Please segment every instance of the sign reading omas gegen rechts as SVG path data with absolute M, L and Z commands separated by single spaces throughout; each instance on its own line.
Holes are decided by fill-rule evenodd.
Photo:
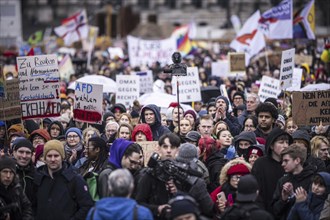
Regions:
M 41 55 L 37 56 L 17 57 L 18 74 L 20 81 L 19 85 L 22 115 L 22 119 L 40 118 L 49 117 L 55 117 L 60 115 L 60 110 L 59 83 L 60 79 L 57 59 L 56 55 Z

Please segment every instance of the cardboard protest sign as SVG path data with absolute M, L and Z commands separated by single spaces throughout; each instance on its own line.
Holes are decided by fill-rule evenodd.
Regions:
M 201 101 L 201 91 L 200 87 L 201 87 L 199 79 L 198 71 L 197 67 L 188 67 L 187 70 L 187 76 L 173 76 L 172 79 L 172 87 L 173 95 L 176 95 L 177 91 L 177 79 L 179 82 L 179 96 L 180 102 L 186 102 Z
M 212 62 L 211 67 L 211 75 L 218 76 L 224 78 L 228 76 L 229 70 L 229 61 L 227 60 L 220 60 L 216 62 Z
M 37 56 L 17 57 L 18 74 L 20 81 L 19 85 L 20 89 L 20 95 L 22 114 L 22 119 L 53 117 L 60 116 L 60 101 L 59 92 L 60 85 L 59 83 L 60 79 L 57 59 L 56 55 L 41 55 Z
M 74 111 L 73 109 L 74 116 L 74 120 L 90 123 L 95 124 L 102 124 L 102 114 L 103 92 L 103 85 L 92 84 L 79 82 L 78 80 L 75 87 L 75 94 Z
M 292 82 L 294 67 L 294 62 L 295 48 L 283 51 L 282 52 L 281 64 L 280 73 L 280 89 L 284 90 L 292 86 Z
M 128 44 L 128 48 L 129 60 L 131 67 L 134 67 L 143 65 L 147 65 L 151 66 L 153 63 L 158 62 L 163 66 L 172 62 L 171 59 L 172 54 L 177 50 L 176 39 L 174 38 L 169 38 L 161 40 L 145 40 L 137 38 L 132 36 L 128 36 L 127 39 Z
M 144 157 L 144 165 L 147 166 L 149 160 L 151 155 L 155 152 L 158 152 L 158 141 L 146 141 L 142 142 L 137 142 L 142 148 L 143 149 Z
M 277 98 L 281 91 L 279 87 L 279 80 L 273 78 L 268 76 L 263 76 L 261 82 L 261 83 L 258 94 L 260 98 L 261 102 L 263 102 L 268 98 L 270 97 Z
M 135 75 L 117 75 L 116 78 L 117 89 L 116 96 L 116 103 L 120 103 L 124 104 L 126 108 L 128 108 L 133 105 L 133 102 L 139 98 L 140 94 L 140 81 L 139 76 Z
M 229 72 L 228 77 L 231 77 L 242 76 L 246 74 L 245 59 L 245 53 L 228 53 L 229 61 Z
M 11 79 L 13 80 L 8 80 L 4 82 L 5 86 L 5 90 L 6 96 L 0 98 L 1 105 L 0 106 L 1 107 L 0 112 L 0 120 L 10 120 L 14 119 L 21 118 L 21 107 L 20 103 L 19 84 L 19 80 L 17 79 Z
M 153 78 L 152 71 L 150 70 L 146 71 L 138 72 L 133 72 L 130 74 L 139 76 L 140 88 L 140 92 L 141 94 L 148 93 L 152 93 L 153 91 Z
M 293 92 L 293 98 L 292 111 L 293 121 L 298 125 L 319 125 L 322 121 L 322 125 L 330 125 L 330 90 L 323 90 L 319 91 L 297 92 Z
M 296 54 L 294 59 L 295 63 L 295 64 L 300 65 L 303 63 L 307 63 L 310 66 L 312 66 L 313 58 L 311 55 L 308 55 Z

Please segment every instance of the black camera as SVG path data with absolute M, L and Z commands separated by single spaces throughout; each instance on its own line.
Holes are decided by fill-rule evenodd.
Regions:
M 181 59 L 181 54 L 179 52 L 175 52 L 172 54 L 172 58 L 173 64 L 172 64 L 168 66 L 163 69 L 163 72 L 166 73 L 173 75 L 180 76 L 187 76 L 187 65 L 182 63 L 181 64 L 182 57 Z
M 168 159 L 164 160 L 160 160 L 160 155 L 157 153 L 153 153 L 150 158 L 148 163 L 148 167 L 153 168 L 153 175 L 161 181 L 166 182 L 172 179 L 177 180 L 181 183 L 186 183 L 190 185 L 191 186 L 196 183 L 198 177 L 202 177 L 202 173 L 201 173 L 196 170 L 192 169 L 189 165 L 189 164 L 179 162 Z

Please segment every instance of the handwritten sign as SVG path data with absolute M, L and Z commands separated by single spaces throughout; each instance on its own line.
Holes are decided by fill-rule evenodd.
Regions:
M 260 98 L 261 101 L 263 102 L 268 98 L 270 97 L 277 98 L 281 91 L 279 87 L 279 80 L 276 79 L 271 77 L 265 76 L 263 76 L 261 82 L 261 83 L 258 94 Z
M 135 75 L 117 75 L 116 78 L 117 87 L 116 98 L 116 103 L 120 103 L 124 104 L 126 108 L 128 108 L 133 105 L 133 102 L 139 98 L 140 94 L 140 81 L 139 76 Z
M 102 124 L 102 111 L 103 89 L 103 85 L 92 84 L 79 82 L 79 79 L 76 83 L 75 92 L 74 113 L 74 120 L 95 124 Z
M 330 125 L 330 90 L 325 90 L 321 91 L 299 92 L 293 92 L 293 96 L 292 113 L 294 122 L 298 125 L 318 125 L 322 122 L 323 125 Z
M 221 61 L 213 62 L 212 61 L 211 68 L 211 75 L 222 77 L 224 78 L 227 77 L 227 76 L 229 72 L 229 61 L 227 60 L 219 60 Z
M 141 94 L 148 93 L 152 93 L 153 91 L 153 78 L 152 71 L 150 70 L 146 71 L 140 72 L 133 72 L 130 74 L 139 76 L 140 86 L 140 92 Z
M 187 70 L 187 76 L 173 76 L 172 79 L 172 88 L 176 88 L 177 82 L 178 79 L 179 83 L 179 96 L 180 102 L 186 102 L 201 101 L 201 91 L 200 87 L 201 87 L 199 79 L 198 71 L 197 67 L 188 67 Z M 177 90 L 178 89 L 173 89 L 173 94 L 176 95 L 177 91 Z
M 158 62 L 163 66 L 171 63 L 171 57 L 173 53 L 177 50 L 176 39 L 174 38 L 170 38 L 162 40 L 145 40 L 137 38 L 132 36 L 127 36 L 128 47 L 129 61 L 131 66 L 134 67 L 143 65 L 147 65 L 151 66 L 153 63 Z
M 142 148 L 143 149 L 144 157 L 144 163 L 146 167 L 147 165 L 151 155 L 155 152 L 158 152 L 158 141 L 144 141 L 142 142 L 137 142 Z
M 67 54 L 61 61 L 59 65 L 59 70 L 61 79 L 63 79 L 67 82 L 69 82 L 70 78 L 71 75 L 75 73 L 73 66 L 72 61 L 69 55 Z
M 56 55 L 41 55 L 37 56 L 17 57 L 18 74 L 20 81 L 19 85 L 20 89 L 20 95 L 22 114 L 22 119 L 40 118 L 49 117 L 55 117 L 60 115 L 60 104 L 59 89 L 60 85 L 59 83 L 60 79 L 57 59 Z
M 246 71 L 245 62 L 245 53 L 228 53 L 229 59 L 229 75 L 227 76 L 232 77 L 241 76 L 245 75 Z
M 19 86 L 19 80 L 17 79 L 11 79 L 13 80 L 8 80 L 4 82 L 5 86 L 5 89 L 6 97 L 4 97 L 0 98 L 1 105 L 0 116 L 0 120 L 10 120 L 14 119 L 21 118 L 21 107 L 20 103 Z
M 280 89 L 282 89 L 283 90 L 292 86 L 292 82 L 294 67 L 294 62 L 295 48 L 283 51 L 282 52 L 281 66 L 280 73 Z

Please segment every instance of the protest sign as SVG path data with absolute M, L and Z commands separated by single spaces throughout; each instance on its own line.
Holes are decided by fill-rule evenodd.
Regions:
M 295 64 L 300 65 L 303 63 L 307 63 L 310 66 L 312 66 L 313 59 L 312 55 L 308 55 L 296 54 L 295 57 L 294 62 L 295 60 Z
M 75 73 L 72 62 L 71 57 L 67 54 L 61 61 L 59 65 L 59 70 L 61 79 L 63 79 L 67 82 L 71 81 L 70 80 L 70 76 Z
M 60 79 L 59 74 L 58 63 L 56 55 L 40 55 L 38 56 L 17 57 L 18 74 L 20 81 L 19 85 L 20 89 L 20 95 L 22 114 L 22 120 L 26 119 L 50 117 L 55 117 L 60 115 L 60 103 L 59 90 L 60 86 L 59 83 Z
M 212 62 L 211 67 L 211 75 L 220 77 L 225 78 L 227 77 L 229 70 L 229 61 L 227 60 L 220 60 L 216 62 Z
M 19 80 L 17 79 L 11 79 L 13 80 L 8 80 L 4 82 L 6 96 L 0 98 L 1 105 L 0 116 L 0 120 L 10 120 L 14 119 L 21 118 L 21 107 L 20 103 L 19 86 Z
M 118 47 L 109 47 L 108 50 L 109 56 L 110 54 L 110 59 L 116 59 L 116 57 L 118 57 L 122 59 L 124 58 L 124 53 L 122 48 Z
M 139 98 L 140 94 L 140 81 L 139 76 L 135 75 L 117 75 L 116 78 L 117 89 L 116 96 L 116 103 L 120 103 L 124 104 L 126 108 L 128 108 L 133 105 L 133 102 Z
M 288 91 L 299 91 L 301 87 L 302 70 L 301 68 L 294 68 L 292 82 L 292 86 L 286 89 Z
M 140 88 L 140 92 L 141 94 L 148 93 L 152 93 L 153 91 L 153 78 L 152 71 L 150 70 L 146 71 L 140 72 L 133 72 L 130 74 L 139 76 Z
M 295 48 L 283 51 L 282 52 L 281 64 L 280 75 L 280 89 L 284 90 L 292 86 L 292 82 L 294 67 L 294 62 Z
M 244 76 L 246 72 L 245 61 L 245 53 L 228 53 L 229 61 L 229 73 L 228 77 L 231 77 Z
M 127 37 L 128 46 L 128 50 L 130 66 L 133 67 L 144 65 L 149 65 L 150 67 L 153 63 L 158 62 L 163 66 L 172 63 L 171 58 L 172 54 L 177 50 L 177 47 L 175 38 L 169 38 L 161 40 L 145 40 L 137 38 L 132 36 Z
M 268 76 L 263 76 L 261 82 L 261 83 L 258 94 L 260 98 L 261 102 L 263 102 L 268 98 L 270 97 L 277 98 L 281 91 L 279 87 L 279 80 L 273 78 Z
M 142 148 L 143 149 L 144 157 L 144 165 L 147 166 L 149 160 L 151 155 L 155 152 L 158 152 L 158 141 L 145 141 L 141 142 L 137 142 Z
M 200 87 L 201 87 L 199 79 L 198 71 L 197 67 L 188 67 L 187 70 L 187 76 L 173 76 L 172 79 L 172 87 L 173 95 L 177 95 L 177 79 L 179 82 L 179 96 L 180 102 L 186 102 L 201 101 L 201 91 Z
M 322 121 L 322 125 L 330 125 L 330 90 L 321 90 L 319 91 L 298 92 L 293 92 L 293 97 L 292 112 L 293 120 L 297 125 L 301 125 L 305 126 L 308 125 L 319 125 Z
M 74 111 L 73 109 L 74 116 L 74 120 L 79 121 L 95 124 L 102 124 L 102 114 L 103 92 L 103 85 L 100 85 L 80 82 L 77 80 L 75 88 L 75 92 Z

